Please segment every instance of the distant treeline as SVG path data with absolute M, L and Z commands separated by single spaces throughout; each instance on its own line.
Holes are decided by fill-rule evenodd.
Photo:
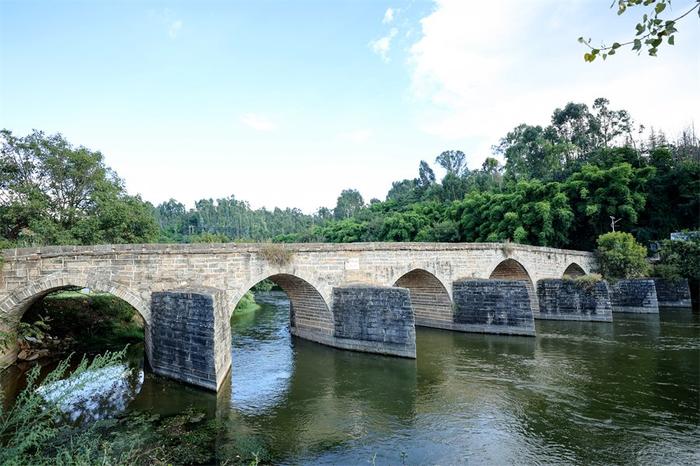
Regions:
M 465 153 L 452 149 L 439 154 L 434 162 L 446 172 L 439 181 L 429 163 L 421 160 L 416 178 L 394 182 L 384 201 L 373 199 L 367 204 L 357 190 L 349 189 L 342 191 L 334 208 L 321 208 L 311 216 L 296 209 L 252 210 L 246 202 L 231 198 L 199 200 L 191 210 L 173 199 L 155 207 L 139 198 L 127 195 L 119 178 L 104 165 L 101 153 L 71 146 L 59 135 L 47 136 L 37 131 L 21 139 L 4 130 L 0 176 L 0 234 L 6 245 L 111 243 L 132 242 L 223 242 L 227 241 L 328 242 L 384 241 L 509 241 L 545 246 L 593 249 L 598 235 L 611 230 L 611 221 L 616 220 L 616 229 L 631 232 L 643 243 L 668 237 L 671 231 L 700 229 L 700 144 L 692 128 L 685 131 L 671 142 L 661 133 L 653 132 L 644 140 L 639 140 L 640 129 L 625 110 L 613 110 L 606 99 L 597 99 L 592 106 L 570 103 L 552 113 L 551 124 L 545 127 L 522 124 L 513 129 L 492 149 L 498 158 L 487 158 L 479 169 L 467 169 Z

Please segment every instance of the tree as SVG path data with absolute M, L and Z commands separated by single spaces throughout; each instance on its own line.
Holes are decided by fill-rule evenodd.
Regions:
M 466 156 L 462 151 L 456 150 L 449 150 L 443 152 L 435 158 L 437 163 L 446 170 L 448 175 L 450 174 L 458 177 L 462 175 L 466 167 Z
M 598 98 L 594 101 L 593 108 L 596 112 L 595 116 L 598 121 L 598 125 L 602 146 L 609 147 L 615 139 L 622 135 L 626 135 L 631 142 L 631 133 L 633 125 L 630 114 L 625 110 L 609 110 L 609 100 L 604 98 Z
M 578 241 L 576 246 L 586 248 L 592 246 L 586 238 L 594 238 L 609 230 L 610 216 L 621 219 L 623 223 L 619 226 L 630 228 L 637 224 L 640 214 L 646 205 L 647 197 L 645 190 L 648 180 L 654 175 L 655 171 L 652 167 L 638 168 L 633 168 L 630 163 L 624 162 L 615 164 L 609 168 L 602 168 L 598 165 L 584 164 L 579 171 L 572 174 L 565 182 L 565 188 L 577 214 L 577 223 L 574 236 Z
M 564 151 L 567 164 L 583 155 L 595 147 L 600 128 L 597 119 L 590 112 L 586 104 L 569 102 L 563 109 L 559 108 L 555 109 L 551 119 L 553 128 L 560 142 L 568 145 L 568 149 Z
M 671 0 L 617 0 L 612 3 L 611 8 L 617 4 L 617 14 L 622 15 L 629 9 L 636 7 L 645 11 L 641 19 L 635 26 L 636 31 L 635 38 L 626 42 L 614 42 L 609 46 L 602 44 L 597 47 L 591 45 L 592 40 L 579 37 L 578 41 L 588 47 L 589 51 L 584 54 L 584 61 L 593 62 L 600 54 L 604 60 L 609 56 L 615 55 L 618 49 L 632 45 L 632 50 L 641 53 L 642 47 L 645 46 L 650 56 L 656 56 L 658 49 L 666 39 L 667 44 L 673 46 L 675 42 L 676 24 L 696 9 L 700 16 L 700 0 L 695 0 L 695 4 L 673 19 L 663 19 L 661 15 L 671 3 Z
M 509 178 L 517 180 L 534 178 L 541 179 L 551 179 L 562 167 L 564 151 L 561 145 L 557 144 L 553 129 L 544 130 L 541 126 L 533 126 L 521 124 L 506 135 L 494 149 L 506 159 L 506 172 Z
M 0 135 L 2 146 L 0 154 L 0 217 L 2 228 L 0 235 L 11 241 L 19 241 L 25 244 L 67 244 L 105 242 L 148 242 L 156 239 L 157 229 L 152 206 L 146 205 L 140 198 L 127 195 L 123 183 L 111 169 L 105 165 L 103 155 L 81 146 L 75 148 L 60 134 L 48 135 L 36 130 L 24 137 L 17 137 L 7 130 L 1 130 Z M 122 222 L 117 229 L 108 215 L 118 216 Z
M 419 166 L 419 176 L 416 183 L 418 187 L 422 189 L 426 189 L 432 185 L 436 183 L 436 178 L 434 172 L 427 162 L 421 160 Z
M 598 247 L 597 252 L 601 273 L 605 278 L 612 279 L 622 279 L 642 277 L 647 275 L 650 269 L 646 259 L 647 249 L 638 243 L 631 234 L 623 232 L 610 232 L 598 237 L 597 242 Z
M 364 201 L 359 191 L 352 189 L 344 189 L 341 193 L 337 200 L 336 206 L 334 209 L 334 218 L 338 220 L 350 218 L 364 206 Z

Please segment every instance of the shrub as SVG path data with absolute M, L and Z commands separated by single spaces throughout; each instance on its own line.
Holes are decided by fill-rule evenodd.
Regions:
M 646 247 L 637 243 L 631 234 L 623 232 L 611 232 L 599 236 L 597 242 L 598 247 L 597 251 L 601 274 L 608 279 L 618 279 L 642 277 L 647 275 L 650 271 L 650 267 L 646 259 L 647 251 Z
M 660 261 L 655 267 L 653 272 L 663 278 L 685 278 L 696 281 L 700 280 L 700 239 L 696 238 L 685 241 L 671 240 L 664 240 L 659 251 Z
M 5 409 L 0 390 L 0 464 L 52 464 L 61 463 L 57 459 L 62 458 L 64 464 L 79 463 L 78 456 L 83 460 L 84 464 L 98 464 L 103 457 L 103 453 L 96 442 L 84 442 L 87 438 L 76 438 L 75 444 L 83 446 L 77 450 L 75 445 L 58 446 L 52 451 L 47 446 L 61 437 L 63 415 L 60 407 L 63 400 L 70 396 L 72 392 L 90 383 L 98 373 L 98 369 L 123 363 L 126 350 L 95 357 L 91 362 L 84 358 L 66 381 L 64 390 L 60 391 L 49 401 L 42 396 L 40 386 L 49 386 L 65 377 L 69 369 L 69 359 L 62 361 L 39 385 L 40 366 L 36 366 L 28 373 L 26 385 L 10 409 Z
M 572 280 L 582 288 L 587 290 L 591 289 L 598 283 L 604 279 L 600 274 L 592 273 L 568 279 Z
M 279 266 L 283 266 L 289 263 L 293 256 L 293 252 L 288 249 L 284 246 L 280 244 L 268 243 L 261 246 L 259 253 L 265 260 L 274 265 Z

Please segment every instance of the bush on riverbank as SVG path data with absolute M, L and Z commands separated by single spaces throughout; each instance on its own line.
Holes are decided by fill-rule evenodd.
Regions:
M 660 260 L 654 267 L 654 274 L 659 277 L 668 279 L 687 278 L 689 283 L 693 305 L 696 309 L 700 307 L 700 238 L 695 237 L 685 241 L 675 240 L 666 240 L 662 242 L 662 246 L 659 252 Z
M 255 301 L 254 295 L 252 291 L 247 291 L 241 298 L 235 308 L 234 313 L 237 314 L 252 312 L 260 309 L 260 305 Z
M 67 346 L 89 352 L 90 351 L 121 348 L 126 344 L 143 341 L 144 337 L 143 320 L 133 307 L 118 297 L 105 293 L 85 293 L 74 291 L 64 291 L 47 296 L 34 304 L 26 313 L 23 320 L 29 323 L 42 320 L 48 323 L 49 327 L 46 332 L 52 339 L 64 342 Z
M 611 232 L 599 236 L 597 242 L 598 247 L 597 251 L 601 274 L 607 279 L 625 279 L 643 277 L 649 273 L 650 267 L 646 259 L 647 253 L 647 249 L 643 245 L 639 244 L 631 234 L 623 232 Z
M 67 465 L 118 464 L 124 465 L 149 464 L 212 464 L 249 465 L 270 460 L 265 448 L 260 442 L 244 437 L 237 437 L 227 442 L 224 450 L 217 448 L 218 442 L 228 431 L 224 423 L 206 419 L 204 414 L 188 410 L 177 415 L 164 417 L 146 412 L 134 412 L 125 414 L 116 419 L 108 419 L 81 426 L 70 423 L 60 410 L 73 393 L 97 381 L 101 375 L 99 370 L 124 363 L 126 353 L 125 349 L 115 353 L 107 353 L 90 361 L 83 359 L 76 369 L 68 376 L 70 364 L 68 358 L 63 361 L 40 382 L 40 366 L 35 366 L 28 374 L 26 387 L 17 397 L 9 409 L 4 408 L 3 392 L 0 390 L 0 465 Z M 56 386 L 58 381 L 62 381 L 63 390 L 51 390 L 53 397 L 42 396 L 47 387 Z

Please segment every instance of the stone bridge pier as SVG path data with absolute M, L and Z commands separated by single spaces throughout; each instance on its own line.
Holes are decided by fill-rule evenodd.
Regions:
M 593 253 L 512 244 L 486 243 L 386 243 L 308 244 L 174 244 L 71 246 L 4 250 L 0 281 L 0 328 L 12 333 L 25 311 L 34 302 L 51 292 L 72 287 L 84 287 L 113 294 L 131 304 L 145 321 L 146 355 L 156 373 L 215 390 L 220 386 L 230 368 L 230 318 L 240 298 L 256 284 L 267 278 L 285 290 L 290 300 L 290 332 L 298 337 L 338 348 L 416 358 L 415 325 L 462 331 L 534 336 L 534 318 L 541 317 L 536 287 L 539 280 L 589 273 L 597 268 Z M 3 350 L 0 362 L 6 365 L 15 360 L 16 352 L 11 346 Z

